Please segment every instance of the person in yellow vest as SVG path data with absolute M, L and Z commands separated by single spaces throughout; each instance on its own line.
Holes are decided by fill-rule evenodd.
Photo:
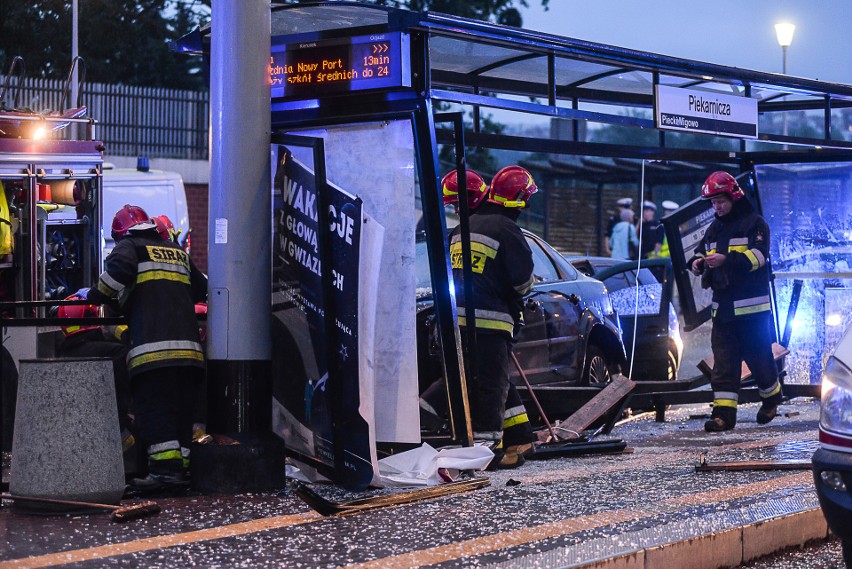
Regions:
M 668 216 L 680 207 L 677 203 L 671 200 L 665 200 L 662 202 L 663 212 L 663 217 Z M 663 230 L 663 239 L 661 248 L 657 256 L 667 258 L 671 257 L 666 233 Z

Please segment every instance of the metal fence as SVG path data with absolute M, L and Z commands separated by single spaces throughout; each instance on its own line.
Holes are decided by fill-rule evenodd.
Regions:
M 205 92 L 92 83 L 83 83 L 81 103 L 89 108 L 88 116 L 96 118 L 95 138 L 104 141 L 108 155 L 129 156 L 146 156 L 159 158 L 208 159 L 208 138 L 209 94 Z M 59 111 L 65 82 L 61 80 L 27 79 L 21 84 L 18 105 L 39 112 Z M 11 93 L 7 93 L 6 104 L 11 105 Z

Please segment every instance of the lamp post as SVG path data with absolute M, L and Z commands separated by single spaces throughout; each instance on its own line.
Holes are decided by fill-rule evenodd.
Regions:
M 775 26 L 777 40 L 782 49 L 782 72 L 785 76 L 787 73 L 787 48 L 791 45 L 795 29 L 795 25 L 791 23 L 777 23 Z M 787 136 L 788 132 L 787 123 L 787 115 L 786 111 L 782 111 L 783 115 L 783 135 Z

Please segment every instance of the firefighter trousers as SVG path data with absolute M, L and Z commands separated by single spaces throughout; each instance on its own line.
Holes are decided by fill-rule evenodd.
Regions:
M 203 372 L 201 368 L 190 366 L 177 366 L 160 368 L 138 374 L 133 377 L 131 383 L 136 424 L 139 437 L 148 450 L 149 466 L 153 470 L 155 463 L 160 460 L 182 462 L 182 457 L 190 447 L 196 404 Z
M 471 367 L 468 371 L 468 392 L 470 401 L 472 430 L 475 439 L 501 441 L 503 437 L 503 429 L 509 386 L 509 351 L 511 347 L 511 339 L 502 334 L 478 333 L 476 339 L 475 369 Z
M 720 322 L 714 321 L 711 334 L 711 343 L 714 360 L 714 366 L 711 377 L 711 383 L 714 393 L 714 415 L 721 415 L 717 411 L 729 409 L 736 413 L 741 382 L 741 363 L 745 361 L 758 387 L 761 398 L 766 399 L 772 398 L 780 403 L 781 393 L 776 366 L 772 351 L 772 328 L 771 313 L 767 313 L 729 322 Z

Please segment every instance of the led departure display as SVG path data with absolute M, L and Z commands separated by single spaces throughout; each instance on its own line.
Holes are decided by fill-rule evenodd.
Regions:
M 389 33 L 297 43 L 273 45 L 270 63 L 271 92 L 273 98 L 316 98 L 324 95 L 364 90 L 411 86 L 408 35 L 399 32 Z

